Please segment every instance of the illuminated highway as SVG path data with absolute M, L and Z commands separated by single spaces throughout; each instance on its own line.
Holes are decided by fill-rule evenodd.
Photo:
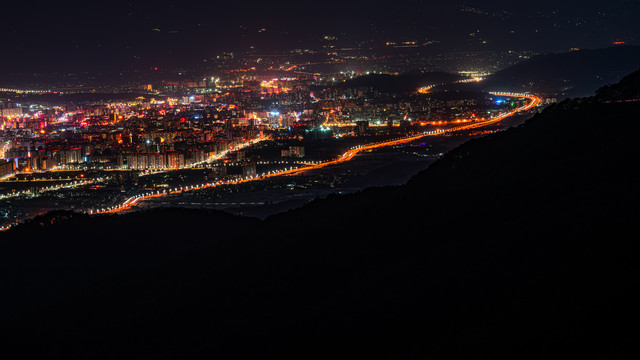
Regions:
M 290 167 L 284 170 L 267 172 L 253 177 L 222 181 L 204 183 L 199 185 L 177 187 L 166 190 L 149 192 L 128 198 L 117 206 L 89 209 L 86 213 L 91 214 L 99 214 L 116 213 L 128 210 L 145 200 L 190 191 L 227 185 L 231 185 L 260 180 L 278 176 L 292 175 L 333 165 L 337 165 L 351 160 L 360 152 L 378 148 L 402 144 L 414 141 L 427 136 L 435 136 L 482 127 L 496 123 L 517 113 L 529 110 L 540 104 L 541 99 L 537 97 L 523 94 L 505 93 L 491 93 L 498 96 L 525 98 L 529 100 L 528 104 L 514 110 L 489 119 L 476 119 L 474 123 L 467 119 L 460 119 L 461 125 L 445 129 L 429 131 L 414 135 L 381 142 L 353 147 L 335 160 L 313 163 L 313 162 Z M 263 137 L 243 144 L 234 150 L 265 140 Z M 0 231 L 7 230 L 18 223 L 1 226 Z M 65 185 L 72 187 L 80 185 L 76 183 Z M 44 191 L 56 190 L 54 187 Z
M 37 193 L 42 193 L 46 192 L 72 188 L 98 183 L 104 181 L 103 177 L 97 179 L 77 180 L 67 183 L 45 187 L 40 188 L 36 190 L 30 190 L 16 191 L 9 193 L 0 195 L 0 200 L 27 195 L 33 195 Z M 59 180 L 37 180 L 40 181 L 61 181 Z M 27 182 L 31 182 L 34 180 L 24 181 Z M 70 179 L 63 179 L 66 180 L 72 180 Z
M 446 129 L 440 129 L 419 134 L 386 141 L 353 147 L 338 158 L 330 161 L 314 163 L 305 166 L 293 167 L 284 170 L 265 173 L 251 177 L 234 180 L 230 180 L 204 183 L 199 185 L 177 187 L 172 189 L 147 193 L 128 198 L 122 203 L 116 206 L 93 209 L 86 211 L 90 214 L 97 214 L 116 213 L 128 210 L 139 203 L 149 199 L 190 191 L 216 187 L 226 185 L 231 185 L 260 180 L 278 176 L 291 175 L 303 172 L 343 163 L 349 161 L 360 152 L 378 148 L 391 146 L 411 142 L 427 136 L 435 136 L 453 132 L 477 128 L 496 123 L 517 113 L 529 110 L 540 104 L 541 100 L 539 97 L 524 94 L 506 93 L 492 93 L 493 95 L 500 96 L 525 98 L 529 100 L 528 104 L 514 110 L 489 119 L 481 119 L 474 123 L 462 125 Z

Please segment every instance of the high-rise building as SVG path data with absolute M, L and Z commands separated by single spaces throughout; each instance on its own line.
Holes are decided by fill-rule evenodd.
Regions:
M 213 166 L 211 174 L 208 176 L 213 179 L 223 179 L 227 174 L 227 169 L 225 165 L 223 164 L 224 165 Z
M 165 168 L 165 155 L 160 153 L 155 153 L 157 154 L 149 154 L 147 155 L 148 159 L 148 168 L 151 169 L 161 169 Z
M 368 121 L 358 121 L 356 122 L 357 128 L 357 134 L 359 135 L 363 135 L 367 134 L 369 123 Z
M 3 177 L 15 173 L 15 165 L 14 161 L 10 161 L 0 160 L 0 177 Z
M 184 155 L 182 153 L 178 152 L 168 152 L 167 155 L 166 166 L 169 168 L 179 168 L 184 167 L 185 163 Z
M 127 156 L 127 168 L 132 169 L 136 169 L 140 170 L 147 169 L 148 167 L 148 159 L 147 155 L 143 154 L 133 154 Z
M 22 108 L 20 107 L 15 106 L 13 103 L 9 102 L 0 102 L 0 116 L 3 117 L 16 117 L 22 115 Z
M 248 177 L 255 177 L 257 173 L 256 166 L 254 163 L 248 163 L 244 165 L 243 166 L 243 177 L 247 178 Z
M 80 148 L 72 148 L 74 149 L 69 149 L 60 151 L 59 154 L 59 165 L 75 164 L 79 163 L 83 161 L 82 153 Z
M 305 156 L 305 148 L 300 146 L 290 146 L 288 150 L 282 150 L 281 152 L 281 156 L 284 157 L 297 157 L 301 158 Z

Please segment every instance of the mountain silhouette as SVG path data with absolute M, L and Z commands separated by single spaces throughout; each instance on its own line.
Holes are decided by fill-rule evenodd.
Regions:
M 528 91 L 539 94 L 543 93 L 559 95 L 560 98 L 569 97 L 588 96 L 601 86 L 617 82 L 624 76 L 636 70 L 640 61 L 640 46 L 615 46 L 602 49 L 586 49 L 561 53 L 539 55 L 501 70 L 490 76 L 478 86 L 488 91 L 500 90 L 505 91 L 523 92 Z

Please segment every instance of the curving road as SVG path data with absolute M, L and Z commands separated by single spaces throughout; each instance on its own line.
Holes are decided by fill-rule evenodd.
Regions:
M 426 132 L 416 135 L 381 142 L 358 146 L 351 149 L 343 154 L 337 159 L 299 167 L 292 167 L 285 170 L 266 173 L 253 177 L 236 180 L 232 180 L 212 182 L 194 186 L 181 187 L 168 190 L 152 192 L 136 196 L 129 198 L 119 205 L 110 207 L 89 210 L 88 214 L 97 214 L 116 213 L 128 210 L 140 202 L 148 199 L 176 194 L 186 191 L 190 191 L 216 187 L 224 185 L 229 185 L 238 184 L 251 181 L 256 181 L 272 177 L 294 174 L 321 168 L 328 166 L 335 165 L 349 161 L 360 152 L 377 148 L 391 146 L 411 142 L 427 136 L 435 136 L 453 132 L 482 127 L 499 122 L 517 113 L 529 110 L 540 104 L 541 98 L 530 95 L 510 93 L 491 93 L 494 95 L 500 96 L 525 98 L 529 100 L 528 104 L 514 110 L 489 119 L 482 119 L 471 124 L 463 125 L 450 128 Z

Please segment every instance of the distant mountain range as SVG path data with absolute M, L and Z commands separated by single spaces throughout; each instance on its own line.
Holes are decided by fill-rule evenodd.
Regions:
M 617 82 L 624 76 L 640 68 L 640 46 L 616 46 L 603 49 L 573 51 L 564 53 L 540 55 L 519 63 L 497 72 L 489 77 L 479 85 L 483 89 L 491 91 L 511 91 L 518 92 L 527 91 L 540 94 L 557 94 L 565 97 L 588 96 L 601 86 Z
M 90 217 L 71 213 L 56 213 L 41 217 L 1 235 L 0 250 L 3 352 L 20 351 L 21 356 L 75 359 L 139 358 L 162 359 L 230 358 L 297 359 L 356 358 L 360 359 L 561 358 L 638 358 L 639 319 L 640 249 L 637 232 L 640 175 L 637 171 L 640 102 L 626 101 L 640 92 L 640 72 L 634 72 L 615 86 L 601 89 L 595 96 L 553 104 L 521 126 L 472 140 L 451 151 L 403 186 L 370 189 L 346 196 L 334 195 L 262 221 L 219 213 L 168 209 L 117 216 Z
M 433 90 L 464 91 L 476 92 L 485 91 L 529 92 L 553 96 L 559 98 L 589 96 L 600 87 L 617 82 L 625 75 L 640 69 L 640 46 L 616 46 L 602 49 L 572 51 L 563 53 L 539 55 L 494 73 L 479 83 L 465 83 L 451 84 L 464 77 L 455 74 L 439 72 L 407 73 L 399 75 L 371 74 L 358 77 L 337 85 L 340 88 L 370 88 L 392 94 L 405 94 L 417 91 L 420 87 L 445 84 Z

